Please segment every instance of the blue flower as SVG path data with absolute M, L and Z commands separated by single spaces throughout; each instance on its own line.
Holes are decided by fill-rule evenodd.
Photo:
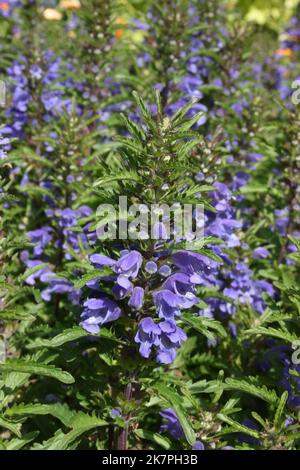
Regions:
M 118 274 L 122 274 L 127 277 L 136 278 L 137 276 L 142 263 L 142 255 L 137 251 L 129 251 L 129 252 L 122 255 L 120 259 L 115 263 L 114 267 L 114 271 Z
M 121 315 L 121 310 L 116 303 L 111 300 L 107 298 L 92 298 L 87 300 L 84 304 L 85 308 L 81 315 L 82 320 L 81 325 L 85 330 L 91 333 L 98 333 L 102 324 L 110 322 L 118 319 Z
M 144 293 L 144 289 L 140 287 L 137 286 L 133 288 L 132 295 L 128 303 L 128 305 L 135 309 L 136 310 L 140 310 L 143 304 Z
M 179 306 L 181 302 L 181 298 L 169 290 L 165 289 L 155 292 L 153 295 L 154 304 L 156 305 L 158 314 L 160 318 L 172 319 L 176 316 L 180 316 L 180 311 Z
M 159 346 L 159 336 L 161 331 L 158 325 L 153 321 L 151 317 L 146 317 L 140 322 L 138 327 L 138 331 L 135 337 L 135 341 L 140 345 L 139 351 L 142 356 L 146 358 L 150 356 L 152 346 Z
M 166 421 L 163 425 L 162 423 L 160 430 L 161 432 L 166 431 L 175 439 L 178 440 L 185 436 L 182 427 L 178 418 L 175 411 L 171 408 L 167 408 L 165 409 L 159 413 Z

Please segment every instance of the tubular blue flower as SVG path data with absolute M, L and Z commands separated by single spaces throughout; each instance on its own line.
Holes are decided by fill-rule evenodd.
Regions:
M 175 273 L 168 278 L 163 284 L 163 288 L 172 291 L 181 298 L 180 308 L 189 308 L 198 303 L 199 301 L 197 297 L 195 296 L 192 283 L 190 281 L 190 277 L 183 273 Z
M 184 433 L 182 427 L 175 411 L 171 408 L 166 408 L 159 413 L 166 421 L 166 423 L 162 424 L 160 430 L 161 432 L 165 431 L 169 433 L 174 439 L 178 440 L 184 437 Z
M 8 155 L 7 156 L 7 151 L 9 148 L 10 140 L 7 138 L 3 138 L 0 134 L 0 161 L 6 159 Z
M 52 271 L 47 267 L 38 270 L 28 276 L 25 280 L 27 284 L 32 286 L 35 285 L 37 280 L 41 281 L 42 282 L 47 282 L 48 279 L 50 275 L 53 275 Z M 24 260 L 25 256 L 23 251 L 21 258 L 29 269 L 39 265 L 43 264 L 43 260 Z
M 61 211 L 58 211 L 57 216 L 58 214 L 60 218 L 59 221 L 59 225 L 64 228 L 71 227 L 77 224 L 77 215 L 75 211 L 69 208 L 67 208 Z
M 122 274 L 127 277 L 136 278 L 137 276 L 142 263 L 142 255 L 137 251 L 132 250 L 125 254 L 119 259 L 114 266 L 114 271 L 118 274 Z
M 42 69 L 36 64 L 32 64 L 29 70 L 30 74 L 34 79 L 39 80 L 41 79 L 43 74 Z
M 125 275 L 119 275 L 117 278 L 116 283 L 112 289 L 112 292 L 115 298 L 119 300 L 127 296 L 132 290 L 132 284 L 129 280 Z
M 119 409 L 113 408 L 110 412 L 110 416 L 113 420 L 114 419 L 118 417 L 121 417 L 121 411 Z
M 154 304 L 156 305 L 159 317 L 167 319 L 172 319 L 176 316 L 180 316 L 180 311 L 179 306 L 181 302 L 181 298 L 169 290 L 165 289 L 158 291 L 154 292 L 153 296 Z
M 181 347 L 181 342 L 186 341 L 187 337 L 185 333 L 181 328 L 177 327 L 175 321 L 163 321 L 159 325 L 161 331 L 160 340 L 160 347 L 157 354 L 157 361 L 166 364 L 170 364 L 175 360 L 176 354 L 176 349 Z
M 256 259 L 263 259 L 267 258 L 270 254 L 270 253 L 266 248 L 262 247 L 257 247 L 252 253 L 253 258 Z
M 135 342 L 140 344 L 139 351 L 141 355 L 145 358 L 149 358 L 151 351 L 151 347 L 159 345 L 159 336 L 161 331 L 158 325 L 153 321 L 151 317 L 145 317 L 139 324 L 137 333 L 135 337 Z
M 161 276 L 166 277 L 170 276 L 172 272 L 171 268 L 167 265 L 162 265 L 159 269 L 159 273 Z
M 177 267 L 183 272 L 190 276 L 190 281 L 195 284 L 202 284 L 202 275 L 210 273 L 211 269 L 216 267 L 220 264 L 215 261 L 211 260 L 207 257 L 198 253 L 187 251 L 181 251 L 173 254 L 173 264 Z
M 98 333 L 102 324 L 110 322 L 118 319 L 121 315 L 121 310 L 116 303 L 111 300 L 107 298 L 92 298 L 87 300 L 84 304 L 85 308 L 81 315 L 82 321 L 80 324 L 85 330 L 91 333 Z
M 138 287 L 138 286 L 133 288 L 132 295 L 128 303 L 128 305 L 136 310 L 140 310 L 143 304 L 144 293 L 144 289 L 142 287 Z
M 109 257 L 105 255 L 99 254 L 94 254 L 90 256 L 90 260 L 95 267 L 98 268 L 105 266 L 111 267 L 115 265 L 116 261 Z
M 33 250 L 34 255 L 39 256 L 43 253 L 43 249 L 47 246 L 52 239 L 52 235 L 53 229 L 52 231 L 51 227 L 46 226 L 39 229 L 28 232 L 27 235 L 30 241 L 35 244 L 35 246 Z

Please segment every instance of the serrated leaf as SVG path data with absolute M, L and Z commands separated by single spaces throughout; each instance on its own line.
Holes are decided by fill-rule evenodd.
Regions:
M 296 334 L 292 334 L 287 331 L 280 329 L 272 328 L 270 327 L 268 328 L 261 326 L 258 327 L 249 329 L 245 331 L 245 335 L 258 335 L 269 336 L 281 339 L 291 344 L 297 340 L 298 338 Z
M 93 185 L 93 187 L 102 186 L 109 183 L 116 181 L 130 181 L 141 182 L 140 178 L 136 173 L 132 172 L 125 172 L 125 171 L 120 174 L 112 175 L 99 178 Z
M 275 415 L 274 422 L 276 428 L 280 428 L 281 424 L 281 418 L 284 411 L 284 409 L 288 399 L 288 392 L 286 391 L 284 391 L 281 396 L 279 402 Z
M 272 404 L 277 403 L 278 399 L 276 392 L 273 390 L 269 390 L 266 386 L 253 383 L 250 378 L 242 380 L 227 378 L 225 381 L 224 388 L 231 390 L 236 390 L 250 394 L 260 398 L 265 401 Z
M 86 432 L 98 427 L 106 426 L 108 423 L 101 419 L 96 417 L 83 414 L 78 414 L 79 416 L 73 424 L 74 428 L 70 432 L 66 434 L 61 430 L 58 430 L 52 438 L 47 441 L 45 441 L 41 444 L 36 444 L 31 450 L 67 450 L 72 443 L 79 437 Z
M 33 349 L 43 347 L 52 348 L 56 348 L 61 346 L 69 342 L 75 341 L 81 338 L 88 337 L 99 337 L 119 342 L 118 338 L 108 329 L 102 328 L 99 333 L 94 335 L 88 332 L 78 325 L 74 327 L 66 330 L 51 339 L 43 339 L 39 338 L 32 343 L 28 345 L 28 349 Z
M 228 433 L 237 432 L 239 432 L 247 434 L 257 439 L 259 438 L 259 434 L 258 432 L 243 425 L 235 421 L 226 415 L 225 415 L 221 413 L 217 413 L 217 418 L 229 425 L 232 427 L 228 429 Z
M 133 91 L 132 93 L 135 100 L 137 104 L 140 109 L 142 115 L 145 121 L 148 125 L 148 126 L 153 127 L 152 117 L 150 112 L 148 108 L 141 97 L 140 97 L 136 91 Z
M 24 435 L 19 439 L 13 439 L 6 443 L 6 450 L 19 450 L 25 446 L 27 444 L 33 440 L 39 435 L 39 431 L 33 431 L 35 432 L 28 433 Z
M 8 430 L 20 438 L 21 436 L 20 427 L 21 429 L 21 424 L 19 423 L 12 422 L 8 420 L 7 421 L 4 417 L 0 417 L 0 427 L 2 427 Z
M 207 317 L 199 316 L 194 315 L 189 313 L 182 313 L 180 319 L 186 324 L 190 326 L 208 338 L 208 339 L 213 341 L 218 334 L 221 337 L 226 337 L 227 335 L 226 331 L 220 322 L 215 320 L 208 319 Z
M 170 450 L 171 448 L 171 443 L 169 439 L 160 435 L 160 434 L 149 431 L 142 429 L 138 429 L 134 431 L 134 432 L 136 436 L 147 441 L 148 442 L 153 442 L 162 448 L 166 450 Z
M 74 289 L 79 289 L 85 286 L 87 282 L 88 282 L 95 279 L 107 276 L 111 274 L 111 270 L 110 269 L 106 269 L 104 270 L 94 270 L 84 275 L 79 279 L 73 283 Z
M 75 415 L 75 412 L 71 411 L 67 405 L 58 403 L 53 404 L 38 404 L 20 405 L 16 405 L 10 408 L 5 411 L 5 416 L 18 416 L 43 415 L 47 415 L 49 414 L 60 420 L 65 426 L 70 427 L 72 426 L 72 421 Z
M 61 369 L 51 365 L 41 364 L 28 361 L 17 360 L 13 359 L 6 362 L 7 363 L 0 364 L 0 372 L 17 372 L 26 374 L 30 374 L 45 376 L 53 378 L 62 382 L 66 384 L 71 384 L 75 382 L 75 381 L 71 374 Z

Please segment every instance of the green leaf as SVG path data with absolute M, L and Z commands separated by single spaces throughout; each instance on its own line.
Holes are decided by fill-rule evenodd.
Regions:
M 74 327 L 66 330 L 54 337 L 50 339 L 44 339 L 38 338 L 32 343 L 28 345 L 28 349 L 33 349 L 43 347 L 52 348 L 56 348 L 61 346 L 67 343 L 86 337 L 99 337 L 119 342 L 118 338 L 108 329 L 102 328 L 98 334 L 94 335 L 88 332 L 78 325 Z
M 229 417 L 228 416 L 221 413 L 217 413 L 217 418 L 226 423 L 230 425 L 231 427 L 230 429 L 226 430 L 227 433 L 238 432 L 244 433 L 249 435 L 258 439 L 259 438 L 259 434 L 258 432 L 243 425 L 233 420 Z
M 170 440 L 165 437 L 164 437 L 157 433 L 153 433 L 153 432 L 142 429 L 138 429 L 134 431 L 134 432 L 136 436 L 149 442 L 149 441 L 153 442 L 162 448 L 166 450 L 172 449 L 171 448 L 171 444 Z
M 72 426 L 72 422 L 75 416 L 75 412 L 71 411 L 67 405 L 58 403 L 53 404 L 40 404 L 18 405 L 14 406 L 10 408 L 5 411 L 5 416 L 18 416 L 43 415 L 47 415 L 49 414 L 60 420 L 65 426 L 70 427 Z
M 12 422 L 2 417 L 0 417 L 0 427 L 2 427 L 8 430 L 20 438 L 21 436 L 20 427 L 21 429 L 21 424 L 19 423 Z
M 249 329 L 245 331 L 245 335 L 258 335 L 269 336 L 281 339 L 291 344 L 298 339 L 297 335 L 296 334 L 292 334 L 287 331 L 280 329 L 272 328 L 270 327 L 268 328 L 260 326 L 255 328 Z
M 114 181 L 131 181 L 140 182 L 141 184 L 141 180 L 139 176 L 134 172 L 127 172 L 125 171 L 121 173 L 123 174 L 119 174 L 102 177 L 95 181 L 95 182 L 92 187 L 102 186 L 106 184 L 110 183 Z
M 0 372 L 18 372 L 26 374 L 31 374 L 45 376 L 53 378 L 62 382 L 66 384 L 71 384 L 75 382 L 74 378 L 67 372 L 55 367 L 51 365 L 41 364 L 28 361 L 18 360 L 14 359 L 6 362 L 7 363 L 0 364 Z
M 180 318 L 186 325 L 190 326 L 205 336 L 212 341 L 218 336 L 222 337 L 226 337 L 227 335 L 226 331 L 222 325 L 219 321 L 209 319 L 205 317 L 199 316 L 194 315 L 190 313 L 182 313 Z
M 39 431 L 33 431 L 35 432 L 28 433 L 24 435 L 19 439 L 13 439 L 6 443 L 6 450 L 19 450 L 25 446 L 27 444 L 33 440 L 39 435 Z
M 132 134 L 136 139 L 140 140 L 144 140 L 146 136 L 142 128 L 137 124 L 130 119 L 122 113 L 121 114 L 120 116 L 124 124 L 127 128 L 131 135 Z
M 53 437 L 46 441 L 41 444 L 36 444 L 31 450 L 67 450 L 71 444 L 73 444 L 76 439 L 86 432 L 98 427 L 107 426 L 107 422 L 95 416 L 91 416 L 79 413 L 76 419 L 73 423 L 72 430 L 66 434 L 61 430 L 58 430 Z
M 280 428 L 282 423 L 281 422 L 282 412 L 283 414 L 286 403 L 288 399 L 288 392 L 286 391 L 284 391 L 280 398 L 278 406 L 275 414 L 274 423 L 276 428 Z
M 50 339 L 44 339 L 38 338 L 32 343 L 27 348 L 32 349 L 43 347 L 54 348 L 59 347 L 66 343 L 76 340 L 83 337 L 91 336 L 92 335 L 79 326 L 77 326 L 66 330 L 54 337 Z
M 198 101 L 198 99 L 194 98 L 188 103 L 177 111 L 174 114 L 171 119 L 172 124 L 174 127 L 177 126 L 181 125 L 182 121 L 188 112 Z
M 151 114 L 148 108 L 141 97 L 140 97 L 136 91 L 133 91 L 133 96 L 137 104 L 141 111 L 141 113 L 146 123 L 151 127 L 153 127 L 153 122 Z
M 163 399 L 167 402 L 170 407 L 174 409 L 179 420 L 186 438 L 189 444 L 192 445 L 195 443 L 196 438 L 195 433 L 190 423 L 190 421 L 182 405 L 182 397 L 178 395 L 176 391 L 170 388 L 165 385 L 160 384 L 153 387 Z
M 264 420 L 259 414 L 255 412 L 251 412 L 252 417 L 265 429 L 267 430 L 268 425 Z
M 74 289 L 79 289 L 85 286 L 87 282 L 98 278 L 106 276 L 112 273 L 110 269 L 106 269 L 104 270 L 94 270 L 84 275 L 79 279 L 73 283 Z
M 276 392 L 272 390 L 267 389 L 267 387 L 263 385 L 259 385 L 255 383 L 255 378 L 250 378 L 240 380 L 229 378 L 225 380 L 224 388 L 230 390 L 238 390 L 255 396 L 269 403 L 273 404 L 278 402 L 278 398 Z
M 290 235 L 288 235 L 288 237 L 297 248 L 300 252 L 300 239 L 292 236 Z
M 205 114 L 205 113 L 201 111 L 202 112 L 197 113 L 192 117 L 187 119 L 180 124 L 180 131 L 183 132 L 184 132 L 190 129 L 193 125 L 197 123 L 197 121 L 201 119 Z

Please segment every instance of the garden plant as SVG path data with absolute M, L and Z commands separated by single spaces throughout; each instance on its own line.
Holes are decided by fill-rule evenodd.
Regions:
M 272 2 L 274 15 L 260 2 L 210 0 L 6 0 L 0 4 L 0 450 L 181 450 L 300 450 L 300 9 L 297 0 L 286 10 L 282 2 Z

